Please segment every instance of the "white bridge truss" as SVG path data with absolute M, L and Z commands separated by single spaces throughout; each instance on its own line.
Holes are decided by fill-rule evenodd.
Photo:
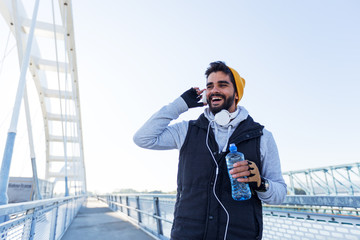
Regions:
M 284 172 L 283 175 L 288 185 L 288 190 L 290 195 L 360 195 L 360 163 L 356 163 L 352 164 L 340 165 L 334 166 L 330 166 L 322 168 L 318 168 L 295 171 Z
M 16 40 L 20 64 L 27 53 L 27 43 L 32 40 L 28 68 L 36 87 L 42 114 L 46 148 L 46 162 L 45 179 L 55 183 L 55 189 L 59 188 L 67 195 L 78 195 L 86 192 L 86 179 L 84 161 L 82 128 L 79 95 L 78 75 L 71 0 L 60 0 L 40 1 L 38 5 L 43 14 L 41 19 L 36 17 L 36 10 L 37 1 L 0 0 L 0 12 Z M 26 91 L 26 86 L 23 97 L 26 110 L 28 109 Z M 31 31 L 33 25 L 35 27 L 32 36 Z M 28 85 L 30 79 L 26 79 Z

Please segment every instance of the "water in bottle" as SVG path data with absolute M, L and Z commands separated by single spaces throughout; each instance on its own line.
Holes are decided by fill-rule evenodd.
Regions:
M 247 200 L 251 198 L 251 191 L 249 187 L 248 183 L 242 183 L 237 181 L 236 179 L 232 178 L 231 174 L 229 173 L 232 191 L 232 198 L 235 200 L 239 201 L 243 200 Z M 225 156 L 228 170 L 228 172 L 233 169 L 233 164 L 239 161 L 244 161 L 245 159 L 243 153 L 239 152 L 237 152 L 237 148 L 235 144 L 230 144 L 229 148 L 230 152 Z

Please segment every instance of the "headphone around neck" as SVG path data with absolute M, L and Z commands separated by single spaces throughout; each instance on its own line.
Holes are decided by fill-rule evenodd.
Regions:
M 221 126 L 223 126 L 227 125 L 230 121 L 236 117 L 237 111 L 236 111 L 232 113 L 228 112 L 228 111 L 224 109 L 219 112 L 215 114 L 214 121 Z

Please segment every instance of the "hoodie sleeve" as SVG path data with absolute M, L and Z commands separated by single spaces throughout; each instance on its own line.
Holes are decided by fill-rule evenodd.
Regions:
M 188 127 L 188 122 L 186 121 L 174 124 L 169 126 L 170 122 L 176 119 L 184 112 L 188 110 L 188 107 L 184 100 L 180 97 L 173 102 L 167 105 L 162 108 L 151 117 L 135 134 L 133 138 L 135 144 L 142 148 L 158 150 L 180 149 L 185 139 L 187 133 Z
M 281 170 L 280 160 L 277 147 L 274 139 L 272 133 L 264 129 L 264 134 L 261 138 L 260 143 L 261 156 L 262 166 L 261 176 L 268 180 L 269 184 L 269 189 L 265 192 L 258 192 L 258 196 L 264 203 L 269 204 L 281 204 L 284 200 L 287 193 L 287 186 L 283 178 Z

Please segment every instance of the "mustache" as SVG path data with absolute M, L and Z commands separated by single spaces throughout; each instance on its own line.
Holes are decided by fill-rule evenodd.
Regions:
M 212 99 L 214 97 L 220 97 L 225 99 L 225 95 L 221 94 L 211 94 L 209 97 L 209 99 Z

